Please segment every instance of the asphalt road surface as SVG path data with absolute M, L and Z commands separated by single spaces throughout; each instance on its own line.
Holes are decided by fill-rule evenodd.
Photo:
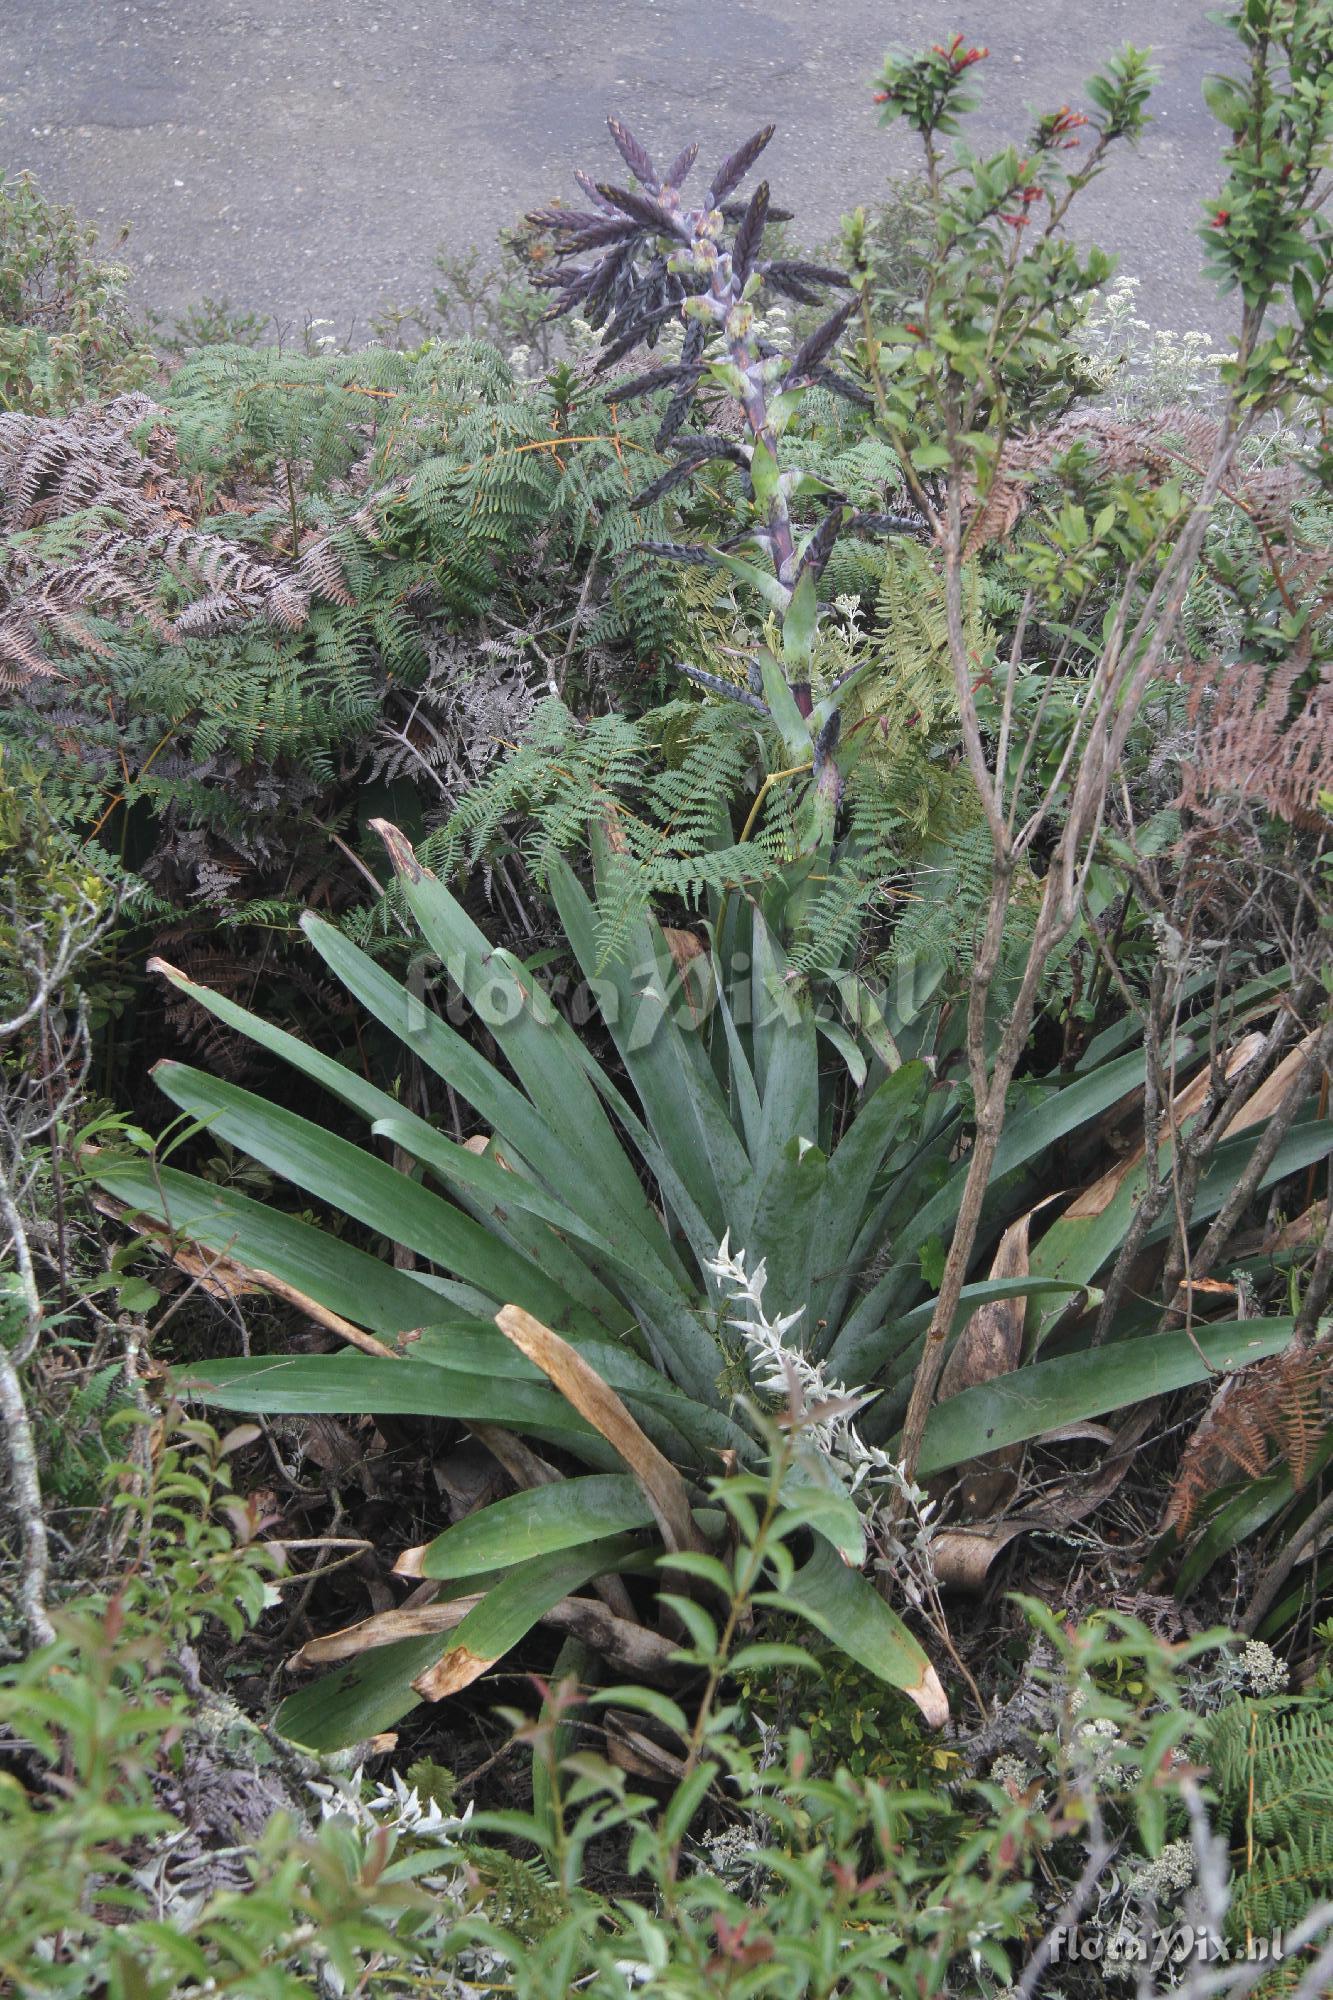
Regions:
M 906 134 L 879 130 L 868 84 L 887 45 L 917 46 L 959 27 L 991 48 L 975 73 L 985 97 L 969 135 L 980 148 L 1025 138 L 1032 110 L 1079 102 L 1082 80 L 1125 39 L 1152 46 L 1162 74 L 1152 127 L 1136 154 L 1125 153 L 1084 199 L 1083 227 L 1141 281 L 1140 309 L 1155 325 L 1225 332 L 1231 317 L 1199 275 L 1199 205 L 1218 184 L 1218 133 L 1199 96 L 1203 75 L 1229 61 L 1229 38 L 1207 20 L 1205 0 L 930 0 L 363 0 L 0 0 L 0 165 L 28 168 L 112 235 L 127 223 L 139 298 L 171 315 L 211 294 L 298 326 L 306 314 L 329 318 L 342 335 L 386 304 L 426 301 L 435 247 L 486 243 L 521 210 L 576 191 L 570 170 L 616 166 L 601 121 L 613 111 L 663 157 L 698 137 L 707 166 L 762 122 L 779 125 L 766 162 L 776 199 L 796 209 L 807 241 L 913 161 Z

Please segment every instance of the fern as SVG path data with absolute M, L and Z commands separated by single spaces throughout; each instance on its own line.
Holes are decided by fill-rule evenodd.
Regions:
M 46 1441 L 44 1483 L 66 1505 L 93 1505 L 103 1487 L 107 1466 L 116 1452 L 106 1437 L 107 1424 L 117 1413 L 135 1407 L 122 1362 L 116 1361 L 98 1368 L 79 1386 L 61 1411 L 58 1428 L 54 1428 Z
M 194 953 L 183 933 L 224 920 L 232 950 L 272 967 L 273 939 L 292 933 L 302 901 L 312 896 L 335 914 L 365 892 L 365 876 L 329 842 L 367 783 L 400 787 L 398 807 L 433 825 L 526 728 L 540 692 L 569 676 L 574 688 L 608 674 L 618 654 L 663 671 L 678 625 L 678 575 L 638 546 L 661 531 L 661 508 L 627 508 L 627 497 L 659 464 L 647 417 L 629 423 L 600 393 L 565 379 L 555 387 L 519 383 L 493 348 L 467 343 L 319 358 L 216 345 L 185 361 L 159 402 L 136 393 L 59 418 L 0 415 L 0 508 L 11 531 L 0 551 L 0 678 L 24 690 L 0 715 L 0 741 L 78 791 L 85 830 L 124 852 L 153 890 L 135 906 L 150 950 L 165 916 L 186 962 Z
M 1315 1904 L 1333 1897 L 1333 1697 L 1325 1685 L 1308 1695 L 1238 1700 L 1227 1705 L 1203 1727 L 1199 1744 L 1217 1799 L 1217 1823 L 1230 1840 L 1234 1874 L 1227 1933 L 1231 1945 L 1244 1947 L 1249 1939 L 1266 1939 L 1297 1924 Z M 1259 1991 L 1267 1996 L 1284 1992 L 1300 1964 L 1295 1961 L 1268 1976 Z
M 615 824 L 609 892 L 599 901 L 600 948 L 613 956 L 634 914 L 652 900 L 698 908 L 739 888 L 757 895 L 782 879 L 802 850 L 797 817 L 809 776 L 801 768 L 762 788 L 763 773 L 780 765 L 766 720 L 738 702 L 676 700 L 632 720 L 616 713 L 579 721 L 557 700 L 537 708 L 525 744 L 480 783 L 422 850 L 429 865 L 445 872 L 473 866 L 515 840 L 535 879 L 543 882 L 554 856 L 579 852 L 593 823 Z M 889 925 L 885 962 L 913 954 L 960 962 L 990 891 L 989 844 L 969 788 L 947 752 L 957 724 L 942 589 L 929 557 L 907 542 L 888 550 L 851 542 L 838 548 L 861 553 L 861 600 L 869 598 L 869 622 L 825 620 L 813 663 L 817 687 L 833 685 L 858 667 L 866 669 L 846 704 L 844 737 L 854 744 L 844 799 L 844 823 L 822 888 L 817 882 L 799 931 L 788 944 L 794 970 L 812 977 L 854 963 L 870 915 Z M 680 603 L 694 653 L 716 659 L 724 681 L 741 614 L 725 575 L 687 570 Z M 978 576 L 970 578 L 965 616 L 970 644 L 987 646 Z M 938 875 L 937 893 L 911 878 L 923 866 Z

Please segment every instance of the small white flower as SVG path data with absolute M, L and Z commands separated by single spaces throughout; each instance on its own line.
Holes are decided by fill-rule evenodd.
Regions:
M 1022 1759 L 1010 1753 L 1005 1753 L 996 1757 L 992 1764 L 990 1774 L 992 1781 L 1003 1786 L 1012 1796 L 1017 1796 L 1027 1790 L 1034 1780 L 1036 1774 L 1031 1766 Z
M 804 1426 L 804 1441 L 849 1495 L 856 1495 L 876 1540 L 878 1567 L 892 1571 L 903 1583 L 912 1602 L 919 1605 L 929 1573 L 930 1518 L 934 1507 L 919 1487 L 905 1481 L 899 1464 L 884 1449 L 867 1444 L 853 1421 L 878 1392 L 847 1388 L 786 1338 L 804 1316 L 804 1307 L 770 1319 L 762 1303 L 768 1276 L 764 1260 L 747 1273 L 745 1252 L 732 1253 L 728 1230 L 714 1258 L 703 1263 L 733 1307 L 746 1308 L 725 1322 L 741 1334 L 749 1353 L 750 1380 L 757 1390 L 786 1398 L 793 1381 L 808 1409 L 836 1403 L 839 1414 Z
M 1195 1874 L 1195 1857 L 1192 1843 L 1187 1839 L 1177 1839 L 1166 1844 L 1155 1860 L 1145 1863 L 1136 1875 L 1136 1885 L 1142 1893 L 1160 1901 L 1171 1900 L 1193 1883 Z
M 455 1835 L 466 1826 L 472 1815 L 473 1803 L 469 1803 L 461 1815 L 448 1813 L 433 1799 L 423 1803 L 416 1788 L 409 1788 L 399 1773 L 395 1770 L 391 1775 L 391 1784 L 378 1786 L 374 1797 L 367 1802 L 366 1809 L 372 1815 L 384 1815 L 379 1823 L 416 1836 L 433 1838 L 444 1845 L 452 1844 Z
M 1257 1639 L 1252 1639 L 1247 1642 L 1235 1664 L 1237 1675 L 1249 1691 L 1260 1696 L 1281 1693 L 1288 1687 L 1289 1669 L 1286 1663 L 1279 1659 L 1269 1645 Z

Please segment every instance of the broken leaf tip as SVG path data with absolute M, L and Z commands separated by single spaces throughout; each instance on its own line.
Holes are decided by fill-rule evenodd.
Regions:
M 418 861 L 410 843 L 394 824 L 384 820 L 374 819 L 370 821 L 371 828 L 382 839 L 396 872 L 413 882 L 418 882 L 424 879 L 426 872 Z

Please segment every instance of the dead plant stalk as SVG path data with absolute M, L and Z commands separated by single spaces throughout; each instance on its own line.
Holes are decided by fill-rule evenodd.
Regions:
M 914 1478 L 928 1416 L 945 1359 L 947 1335 L 955 1321 L 1005 1120 L 1008 1091 L 1027 1044 L 1048 962 L 1077 919 L 1108 801 L 1135 718 L 1168 653 L 1218 494 L 1253 418 L 1232 414 L 1224 424 L 1199 492 L 1141 605 L 1135 605 L 1142 563 L 1127 575 L 1105 650 L 1091 678 L 1057 770 L 1028 818 L 1018 825 L 1019 788 L 1005 779 L 1011 707 L 1007 693 L 998 754 L 989 756 L 978 709 L 972 659 L 964 638 L 964 470 L 960 453 L 949 476 L 947 499 L 938 527 L 945 570 L 949 649 L 967 763 L 988 823 L 993 845 L 991 894 L 968 993 L 967 1058 L 976 1108 L 975 1132 L 959 1214 L 945 1262 L 938 1300 L 916 1375 L 900 1439 L 905 1474 Z M 1050 860 L 1019 988 L 993 1057 L 987 1057 L 986 1021 L 1017 869 L 1047 824 L 1067 781 L 1070 787 L 1067 814 Z M 1034 746 L 1030 738 L 1021 761 L 1025 764 Z

